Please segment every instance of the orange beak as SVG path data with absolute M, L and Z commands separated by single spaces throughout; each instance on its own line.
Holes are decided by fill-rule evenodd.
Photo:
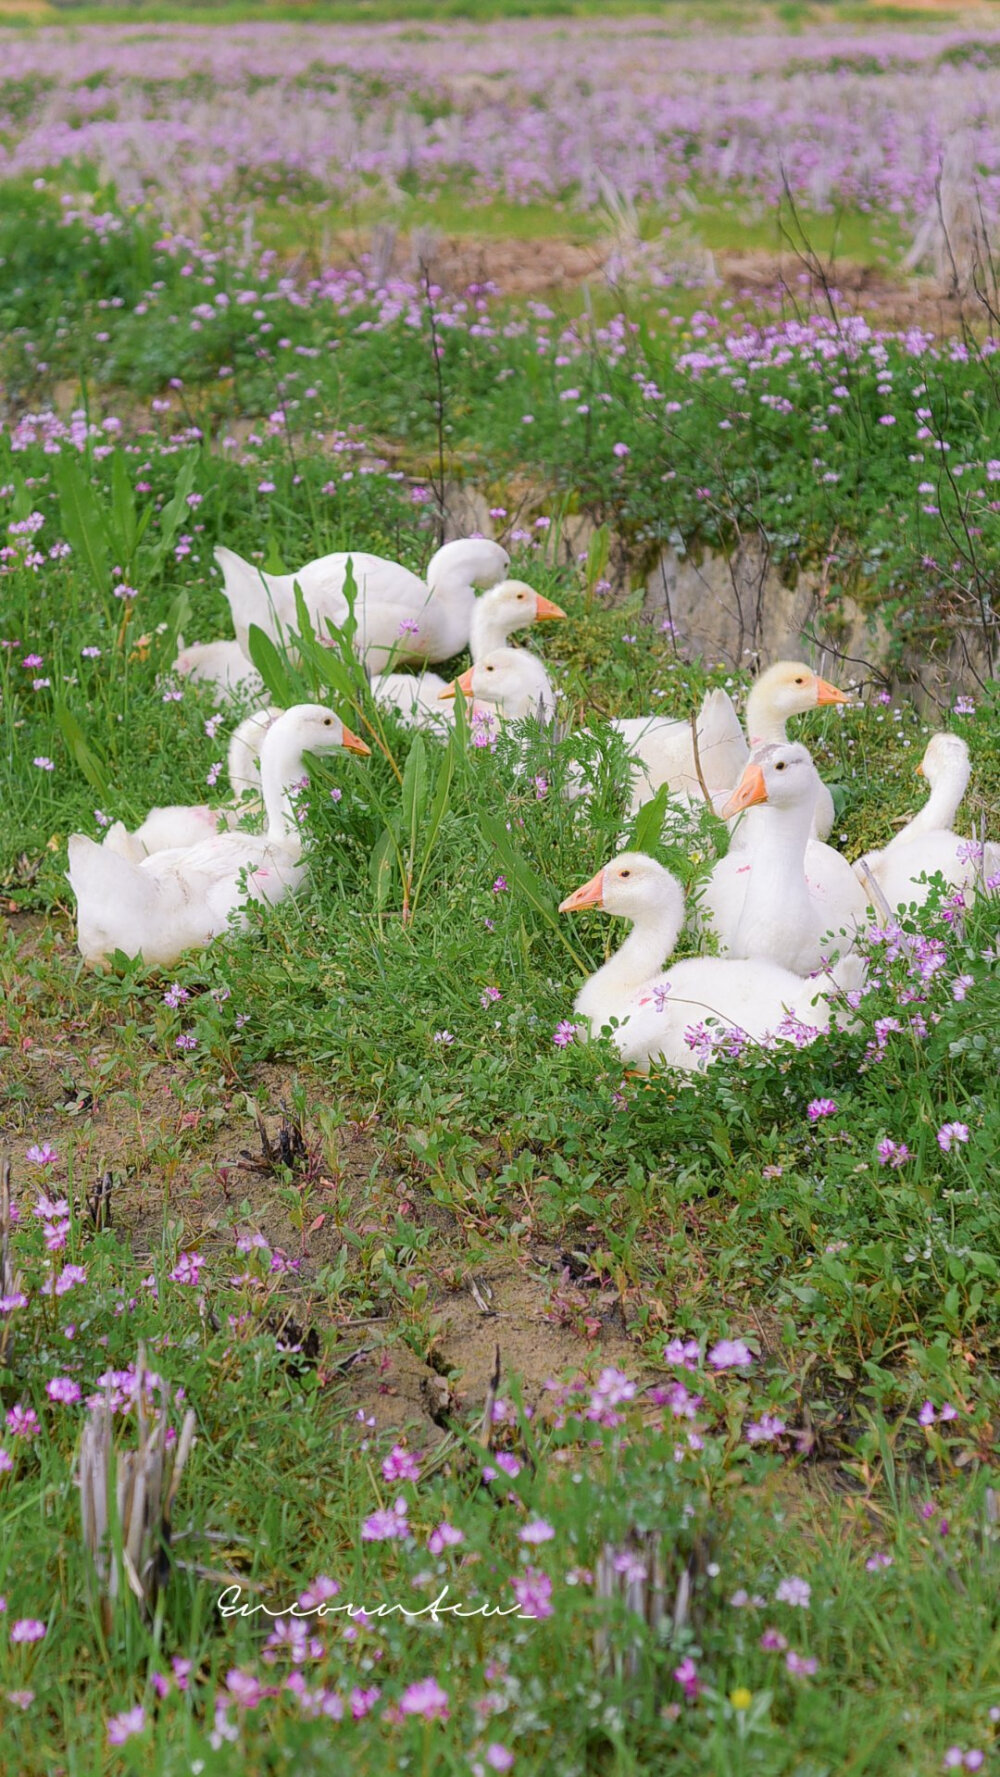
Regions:
M 540 594 L 536 596 L 536 621 L 566 619 L 566 612 L 551 600 Z
M 449 684 L 445 686 L 438 694 L 439 700 L 454 698 L 459 690 L 467 697 L 473 696 L 472 683 L 473 667 L 471 667 Z
M 603 902 L 603 868 L 596 875 L 561 902 L 558 909 L 559 913 L 579 910 L 591 907 L 600 907 Z
M 344 750 L 363 756 L 371 756 L 371 750 L 366 743 L 344 725 L 342 743 Z
M 751 763 L 746 767 L 738 785 L 721 810 L 721 817 L 727 820 L 744 809 L 767 801 L 767 790 L 763 770 L 759 764 Z
M 849 703 L 849 699 L 847 695 L 825 680 L 816 678 L 816 701 L 818 706 Z

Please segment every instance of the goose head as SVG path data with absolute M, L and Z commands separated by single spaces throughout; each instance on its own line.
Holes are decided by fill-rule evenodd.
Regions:
M 293 747 L 300 753 L 308 752 L 320 755 L 342 750 L 369 757 L 370 749 L 363 740 L 353 733 L 331 709 L 319 704 L 299 704 L 278 715 L 267 728 L 261 744 L 262 762 L 279 750 L 285 751 Z
M 819 786 L 819 778 L 808 750 L 802 744 L 785 744 L 760 748 L 747 765 L 737 786 L 720 811 L 722 818 L 727 820 L 743 810 L 761 804 L 782 809 L 813 809 Z
M 668 918 L 680 927 L 684 917 L 684 892 L 679 880 L 669 871 L 645 853 L 625 852 L 612 859 L 590 880 L 561 902 L 558 912 L 573 912 L 596 907 L 615 916 L 642 923 Z
M 931 736 L 922 759 L 915 769 L 918 775 L 925 777 L 933 791 L 940 783 L 961 781 L 963 795 L 971 772 L 968 746 L 960 736 L 942 731 Z
M 492 587 L 506 576 L 510 561 L 508 553 L 498 544 L 487 539 L 459 539 L 443 545 L 432 558 L 427 568 L 426 579 L 429 590 L 448 593 Z
M 761 674 L 751 689 L 747 704 L 747 724 L 751 746 L 778 738 L 776 730 L 783 734 L 785 722 L 791 717 L 818 707 L 849 702 L 848 696 L 816 673 L 804 662 L 780 661 Z
M 543 663 L 528 651 L 504 647 L 494 650 L 439 692 L 440 699 L 453 698 L 458 691 L 480 703 L 494 706 L 505 719 L 516 720 L 535 715 L 549 721 L 555 712 L 555 701 L 550 680 Z
M 567 615 L 562 608 L 523 581 L 507 579 L 495 585 L 477 600 L 476 610 L 509 633 L 541 621 L 564 619 Z

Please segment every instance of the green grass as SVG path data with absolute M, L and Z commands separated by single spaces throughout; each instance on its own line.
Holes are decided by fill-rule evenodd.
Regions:
M 991 361 L 886 349 L 855 363 L 835 413 L 829 374 L 808 355 L 752 371 L 755 418 L 724 363 L 685 371 L 676 360 L 719 339 L 708 291 L 623 292 L 638 331 L 610 321 L 556 352 L 580 306 L 487 305 L 477 333 L 448 326 L 439 383 L 424 311 L 413 325 L 367 303 L 292 302 L 269 271 L 214 267 L 226 312 L 192 329 L 206 292 L 132 215 L 105 239 L 56 225 L 46 194 L 18 192 L 19 222 L 2 226 L 4 371 L 12 407 L 35 413 L 81 374 L 90 421 L 121 424 L 55 456 L 25 430 L 0 442 L 6 545 L 0 603 L 0 861 L 0 1114 L 21 1213 L 9 1245 L 26 1301 L 0 1319 L 0 1408 L 36 1412 L 38 1432 L 3 1431 L 0 1659 L 5 1762 L 18 1773 L 468 1771 L 625 1775 L 667 1768 L 714 1777 L 932 1777 L 953 1745 L 995 1757 L 998 1563 L 995 1480 L 1000 1224 L 995 895 L 952 924 L 934 900 L 912 930 L 941 944 L 942 966 L 918 983 L 908 951 L 884 957 L 857 1026 L 814 1046 L 722 1064 L 698 1083 L 625 1080 L 609 1043 L 554 1044 L 582 975 L 616 938 L 600 915 L 561 921 L 554 907 L 620 845 L 624 764 L 613 748 L 580 737 L 610 711 L 686 714 L 723 674 L 683 661 L 635 596 L 612 599 L 565 539 L 580 514 L 620 537 L 638 571 L 670 536 L 719 549 L 759 524 L 782 565 L 831 560 L 831 608 L 848 588 L 931 647 L 948 636 L 957 577 L 925 566 L 935 503 L 987 588 L 996 571 L 984 467 L 996 454 Z M 373 741 L 372 758 L 316 764 L 307 794 L 311 881 L 302 896 L 171 971 L 84 972 L 74 948 L 65 838 L 163 802 L 200 800 L 226 740 L 207 697 L 169 684 L 175 640 L 225 628 L 210 548 L 220 539 L 277 567 L 353 544 L 421 566 L 433 548 L 432 501 L 411 494 L 438 470 L 439 453 L 505 511 L 515 567 L 570 616 L 530 638 L 557 678 L 572 731 L 560 741 L 532 726 L 488 752 L 458 736 L 447 753 L 378 718 L 359 670 L 317 645 L 269 668 L 275 697 L 326 697 Z M 80 1535 L 74 1463 L 84 1407 L 50 1399 L 53 1377 L 100 1394 L 99 1377 L 135 1360 L 138 1343 L 197 1418 L 157 1608 L 145 1611 L 122 1580 L 108 1618 Z M 874 699 L 799 725 L 838 801 L 837 841 L 854 857 L 911 811 L 925 723 Z M 218 1613 L 225 1585 L 278 1611 L 324 1573 L 356 1604 L 511 1606 L 530 1567 L 537 1619 L 314 1621 L 305 1659 L 266 1647 L 270 1623 Z M 968 818 L 996 833 L 1000 764 L 995 685 L 956 723 L 974 756 Z M 922 405 L 935 410 L 968 480 L 911 463 Z M 658 852 L 693 890 L 721 839 L 712 824 Z M 410 1687 L 433 1676 L 447 1694 L 447 1720 L 393 1713 Z M 403 1499 L 410 1537 L 363 1540 L 363 1522 Z M 586 819 L 560 790 L 581 757 L 598 778 Z M 752 1361 L 719 1370 L 707 1356 L 721 1339 L 745 1339 Z M 40 1190 L 67 1201 L 47 1242 L 34 1206 Z M 86 1200 L 110 1176 L 113 1222 L 98 1228 Z M 895 427 L 882 427 L 876 367 L 891 370 Z M 118 1748 L 107 1724 L 138 1706 L 143 1724 Z M 501 1406 L 483 1443 L 496 1345 Z M 43 1285 L 70 1263 L 87 1274 L 60 1294 Z M 400 1443 L 420 1461 L 417 1480 L 394 1477 Z M 135 1445 L 135 1411 L 118 1412 L 116 1444 Z M 43 1621 L 41 1640 L 10 1640 L 10 1623 Z M 905 1166 L 880 1163 L 883 1140 L 907 1143 Z M 970 1135 L 944 1152 L 936 1132 L 957 1121 Z M 465 1540 L 427 1547 L 443 1521 Z M 750 1440 L 766 1413 L 784 1430 Z M 116 599 L 117 566 L 138 595 Z

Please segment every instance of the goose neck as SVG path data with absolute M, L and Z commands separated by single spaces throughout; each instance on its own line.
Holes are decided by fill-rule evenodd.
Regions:
M 270 843 L 284 843 L 298 838 L 298 828 L 292 803 L 292 792 L 305 774 L 302 746 L 294 732 L 286 734 L 280 732 L 279 723 L 265 735 L 260 757 L 261 788 L 267 820 L 267 836 Z

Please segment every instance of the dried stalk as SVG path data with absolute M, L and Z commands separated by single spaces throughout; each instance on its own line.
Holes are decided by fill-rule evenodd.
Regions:
M 15 1269 L 11 1240 L 14 1221 L 10 1184 L 11 1166 L 9 1158 L 5 1155 L 0 1163 L 0 1296 L 13 1297 L 21 1292 L 21 1273 Z M 12 1337 L 13 1317 L 5 1314 L 0 1321 L 0 1366 L 7 1367 Z
M 173 1506 L 195 1437 L 195 1414 L 188 1409 L 176 1442 L 167 1446 L 170 1393 L 166 1388 L 159 1413 L 151 1419 L 145 1391 L 146 1366 L 145 1349 L 140 1345 L 136 1365 L 137 1449 L 115 1449 L 110 1396 L 89 1412 L 82 1432 L 78 1473 L 83 1541 L 92 1558 L 99 1588 L 101 1616 L 105 1635 L 111 1633 L 116 1602 L 126 1584 L 151 1620 L 169 1573 Z

